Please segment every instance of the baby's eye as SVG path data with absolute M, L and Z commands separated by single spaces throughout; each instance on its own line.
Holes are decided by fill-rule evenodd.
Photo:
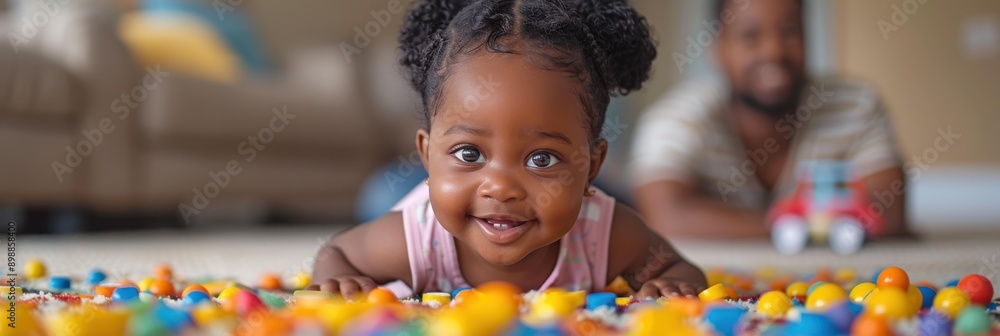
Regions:
M 466 163 L 481 163 L 486 162 L 479 150 L 472 147 L 463 147 L 453 153 L 452 155 Z
M 527 165 L 532 168 L 547 168 L 552 166 L 561 161 L 552 154 L 548 153 L 538 153 L 533 155 L 528 159 Z

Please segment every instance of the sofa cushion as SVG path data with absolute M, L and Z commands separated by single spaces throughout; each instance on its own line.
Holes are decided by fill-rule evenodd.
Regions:
M 12 48 L 0 48 L 0 118 L 9 119 L 25 119 L 50 120 L 68 123 L 78 110 L 83 97 L 82 86 L 74 77 L 62 67 L 42 56 L 30 50 L 16 51 Z

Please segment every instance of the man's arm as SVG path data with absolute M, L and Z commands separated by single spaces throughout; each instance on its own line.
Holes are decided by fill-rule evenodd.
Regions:
M 693 237 L 740 238 L 763 237 L 769 233 L 765 225 L 765 214 L 740 209 L 717 200 L 698 195 L 693 187 L 676 181 L 663 180 L 645 184 L 636 189 L 634 196 L 638 208 L 652 229 L 664 237 L 688 236 Z
M 877 172 L 864 177 L 864 181 L 869 191 L 869 202 L 881 204 L 881 207 L 875 207 L 886 209 L 881 217 L 885 229 L 884 233 L 886 237 L 903 237 L 912 236 L 912 232 L 909 231 L 905 212 L 906 190 L 906 181 L 901 167 L 894 167 Z

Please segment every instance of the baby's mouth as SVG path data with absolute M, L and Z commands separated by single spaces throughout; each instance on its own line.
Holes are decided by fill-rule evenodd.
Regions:
M 499 230 L 505 230 L 517 227 L 523 225 L 529 221 L 520 221 L 505 219 L 485 218 L 481 218 L 496 229 Z
M 504 245 L 513 243 L 529 229 L 531 224 L 537 222 L 536 220 L 526 220 L 522 218 L 500 215 L 485 215 L 483 216 L 470 216 L 471 219 L 478 224 L 486 238 L 495 244 Z

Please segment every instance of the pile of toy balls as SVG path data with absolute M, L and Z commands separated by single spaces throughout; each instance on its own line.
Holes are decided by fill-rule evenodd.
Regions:
M 311 281 L 306 273 L 286 279 L 266 273 L 253 288 L 230 281 L 209 280 L 189 281 L 176 279 L 169 265 L 156 266 L 151 276 L 134 283 L 126 279 L 111 279 L 103 272 L 95 269 L 82 279 L 48 275 L 42 262 L 33 259 L 23 270 L 25 287 L 4 287 L 4 305 L 17 320 L 0 329 L 0 335 L 444 335 L 914 335 L 1000 335 L 993 284 L 983 275 L 969 274 L 940 288 L 925 282 L 912 283 L 906 271 L 892 266 L 875 273 L 870 282 L 860 282 L 849 268 L 834 273 L 824 269 L 809 276 L 777 276 L 771 271 L 751 275 L 714 269 L 707 273 L 710 287 L 696 297 L 676 297 L 640 300 L 612 292 L 591 293 L 554 289 L 524 293 L 508 283 L 495 282 L 445 293 L 424 293 L 416 297 L 399 300 L 389 289 L 377 288 L 363 297 L 345 298 L 324 292 L 303 290 Z M 620 278 L 608 290 L 630 290 Z M 761 295 L 756 286 L 762 282 L 767 287 Z

